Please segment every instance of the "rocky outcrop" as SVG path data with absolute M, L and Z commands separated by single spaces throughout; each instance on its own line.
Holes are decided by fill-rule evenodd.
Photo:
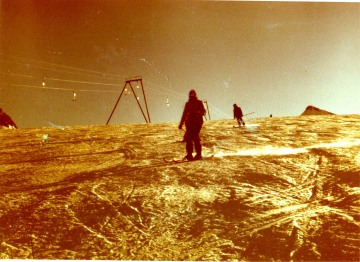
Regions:
M 10 128 L 12 129 L 17 128 L 16 124 L 15 123 L 8 114 L 5 113 L 2 109 L 1 107 L 0 110 L 0 127 Z
M 335 115 L 335 114 L 318 108 L 310 105 L 308 106 L 307 106 L 305 110 L 301 115 L 301 116 L 314 115 Z

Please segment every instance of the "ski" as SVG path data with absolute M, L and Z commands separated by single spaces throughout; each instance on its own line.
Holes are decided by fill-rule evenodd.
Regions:
M 175 143 L 185 143 L 187 141 L 181 140 L 176 140 Z
M 192 162 L 204 160 L 211 158 L 215 157 L 214 156 L 212 153 L 211 155 L 205 156 L 204 155 L 201 159 L 187 160 L 186 158 L 178 159 L 177 158 L 167 159 L 165 158 L 163 159 L 165 163 L 179 163 Z
M 175 158 L 171 159 L 167 159 L 165 158 L 163 159 L 165 163 L 178 163 L 189 162 L 188 160 L 184 158 L 182 159 L 177 159 Z

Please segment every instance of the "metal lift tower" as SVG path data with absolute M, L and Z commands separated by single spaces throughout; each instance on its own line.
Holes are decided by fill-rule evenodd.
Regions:
M 115 110 L 123 94 L 126 89 L 127 85 L 129 85 L 131 89 L 135 99 L 139 107 L 146 122 L 147 123 L 151 123 L 150 116 L 147 104 L 147 102 L 145 94 L 144 87 L 142 82 L 142 78 L 138 77 L 137 78 L 133 78 L 125 81 L 125 84 L 115 105 L 108 120 L 107 119 L 106 125 L 108 125 Z M 132 85 L 133 82 L 137 82 L 138 83 L 140 82 L 145 103 L 147 114 L 147 116 L 146 116 L 142 107 L 140 103 Z

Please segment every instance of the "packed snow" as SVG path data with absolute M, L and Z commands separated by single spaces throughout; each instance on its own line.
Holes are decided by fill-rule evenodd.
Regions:
M 306 260 L 358 261 L 359 257 L 360 203 L 360 115 L 330 115 L 322 116 L 278 117 L 245 119 L 246 127 L 234 129 L 235 120 L 205 121 L 201 134 L 204 155 L 215 155 L 210 159 L 181 163 L 165 163 L 163 159 L 182 158 L 185 154 L 185 144 L 181 142 L 184 132 L 177 129 L 178 123 L 146 124 L 123 124 L 107 126 L 54 127 L 31 129 L 0 130 L 1 143 L 0 148 L 0 243 L 0 259 L 90 259 L 135 260 Z

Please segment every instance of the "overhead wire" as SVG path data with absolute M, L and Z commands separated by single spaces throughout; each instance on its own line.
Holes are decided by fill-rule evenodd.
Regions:
M 119 86 L 119 84 L 110 83 L 96 82 L 82 81 L 66 79 L 53 78 L 49 77 L 44 77 L 43 80 L 47 80 L 65 82 L 74 83 L 87 84 L 94 85 L 111 86 Z M 17 76 L 31 78 L 39 78 L 39 77 L 28 75 L 19 74 L 13 73 L 6 73 L 6 72 L 2 74 L 6 75 Z
M 72 70 L 76 70 L 89 73 L 90 74 L 82 74 L 78 72 L 68 71 L 57 69 L 47 67 L 43 67 L 35 65 L 30 65 L 33 67 L 50 70 L 63 72 L 77 74 L 87 76 L 97 77 L 109 79 L 117 79 L 117 81 L 119 77 L 122 78 L 127 78 L 124 76 L 118 75 L 116 74 L 106 73 L 98 71 L 80 68 L 76 67 L 60 65 L 59 64 L 40 61 L 26 58 L 22 58 L 14 56 L 9 55 L 5 55 L 0 53 L 0 56 L 5 57 L 9 57 L 12 59 L 19 60 L 23 60 L 37 63 L 54 66 L 58 67 Z M 11 61 L 4 59 L 0 59 L 11 63 L 15 63 L 24 65 L 28 67 L 29 65 L 28 63 L 24 64 L 19 62 Z M 99 75 L 94 75 L 94 74 L 98 74 Z
M 74 90 L 75 89 L 65 88 L 56 87 L 46 86 L 47 87 L 31 85 L 15 84 L 10 84 L 11 86 L 26 87 L 36 88 L 46 90 L 56 90 L 69 91 L 73 92 Z M 99 90 L 81 89 L 76 89 L 76 92 L 85 92 L 102 93 L 118 93 L 118 91 L 104 90 Z
M 2 60 L 11 63 L 22 65 L 22 66 L 47 70 L 73 74 L 90 77 L 100 78 L 110 80 L 115 80 L 120 81 L 120 79 L 124 80 L 126 77 L 119 75 L 106 73 L 74 67 L 62 65 L 29 59 L 11 56 L 0 54 L 0 56 L 5 57 L 11 57 L 14 59 L 22 61 L 23 62 L 11 61 L 4 59 L 0 58 Z M 167 97 L 167 98 L 171 97 L 179 100 L 188 97 L 185 94 L 162 86 L 151 81 L 145 79 L 144 83 L 146 83 L 147 89 L 163 95 Z M 107 90 L 91 89 L 67 88 L 48 86 L 42 86 L 19 84 L 14 84 L 13 82 L 12 86 L 35 88 L 39 89 L 48 90 L 55 90 L 83 92 L 102 93 L 118 93 L 118 90 Z M 44 76 L 42 80 L 47 81 L 45 80 L 64 82 L 80 84 L 95 85 L 106 86 L 120 86 L 120 84 L 89 81 L 84 81 L 69 79 L 65 79 L 49 77 Z M 207 104 L 212 111 L 212 113 L 221 117 L 229 117 L 229 115 L 222 111 L 222 110 L 211 104 Z M 28 75 L 5 72 L 4 74 L 23 77 L 32 78 L 39 78 L 41 77 Z M 23 61 L 28 61 L 41 64 L 64 68 L 65 70 L 57 68 L 50 67 L 46 67 L 34 64 L 28 65 L 30 64 Z M 75 73 L 74 70 L 80 71 Z
M 111 83 L 97 82 L 83 81 L 67 79 L 54 78 L 50 77 L 43 77 L 43 80 L 59 81 L 64 82 L 74 83 L 85 84 L 97 85 L 108 86 L 119 86 L 119 84 Z M 185 96 L 184 94 L 165 88 L 164 88 L 149 81 L 146 81 L 146 83 L 152 83 L 155 88 L 147 88 L 162 94 L 167 95 L 169 91 L 174 94 L 170 95 L 174 97 L 177 96 Z M 33 78 L 40 78 L 40 77 L 21 74 L 11 73 L 6 72 L 2 74 L 24 77 Z M 120 76 L 117 78 L 94 75 L 88 75 L 88 74 L 85 76 L 98 77 L 109 79 L 114 79 L 119 80 Z M 52 65 L 64 67 L 74 69 L 85 71 L 88 71 L 88 70 L 65 66 L 60 65 L 56 64 L 47 63 Z M 32 67 L 40 68 L 45 69 L 57 71 L 59 71 L 58 69 L 52 68 L 46 68 L 32 65 Z M 65 72 L 74 74 L 78 74 L 77 72 L 63 71 L 61 72 Z M 41 63 L 45 63 L 47 62 L 42 62 L 34 60 L 29 59 L 29 61 L 33 61 Z M 16 62 L 14 63 L 20 64 L 24 66 L 27 66 L 27 64 L 19 63 L 20 62 Z M 165 90 L 167 90 L 163 92 L 157 89 L 157 88 Z M 68 90 L 64 88 L 60 90 Z M 50 86 L 46 88 L 50 89 Z M 91 72 L 96 72 L 94 71 L 89 71 Z M 101 72 L 97 72 L 95 73 L 99 73 Z M 28 85 L 29 87 L 32 85 Z M 100 92 L 100 90 L 97 91 Z M 14 61 L 9 61 L 12 62 Z M 22 85 L 17 85 L 20 86 Z M 37 86 L 32 86 L 35 87 Z M 93 90 L 88 90 L 91 91 Z

